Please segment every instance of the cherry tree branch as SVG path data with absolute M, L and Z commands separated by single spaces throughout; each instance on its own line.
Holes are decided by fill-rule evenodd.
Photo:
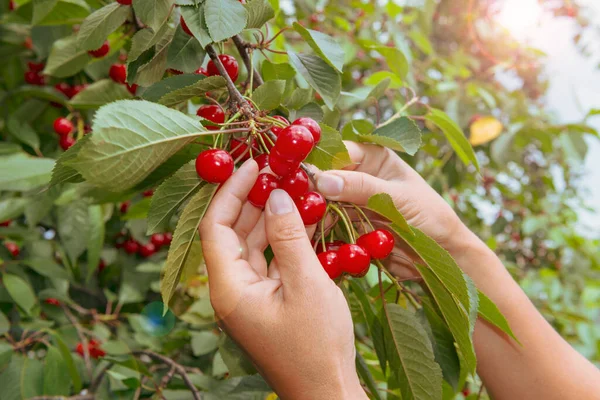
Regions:
M 233 36 L 233 41 L 245 65 L 248 72 L 248 79 L 253 82 L 253 86 L 257 87 L 263 84 L 264 82 L 262 78 L 258 72 L 253 66 L 250 59 L 247 49 L 247 43 L 239 35 Z
M 212 44 L 210 44 L 206 47 L 206 51 L 222 77 L 226 80 L 226 85 L 229 92 L 234 103 L 241 107 L 245 106 L 249 106 L 248 102 L 244 98 L 238 90 L 226 70 L 219 58 L 217 53 Z

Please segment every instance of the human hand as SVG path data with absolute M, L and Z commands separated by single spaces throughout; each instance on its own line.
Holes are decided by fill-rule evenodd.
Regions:
M 366 399 L 356 373 L 353 326 L 349 309 L 342 292 L 324 271 L 315 254 L 300 216 L 291 198 L 282 190 L 273 190 L 264 212 L 247 202 L 247 196 L 258 175 L 257 163 L 249 159 L 217 192 L 201 223 L 200 234 L 208 273 L 211 302 L 220 325 L 250 357 L 261 373 L 282 399 Z M 275 256 L 269 267 L 263 253 L 269 244 Z

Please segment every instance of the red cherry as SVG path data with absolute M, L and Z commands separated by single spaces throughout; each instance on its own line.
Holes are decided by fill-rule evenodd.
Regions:
M 326 251 L 337 251 L 342 246 L 347 243 L 340 240 L 336 240 L 332 242 L 327 242 L 325 245 L 325 249 L 323 249 L 322 243 L 323 242 L 319 241 L 316 248 L 316 252 L 319 253 Z
M 48 298 L 44 300 L 45 303 L 51 305 L 56 306 L 60 306 L 60 301 L 54 298 Z
M 311 118 L 307 117 L 302 117 L 295 120 L 291 125 L 298 125 L 303 126 L 309 130 L 312 135 L 315 144 L 319 142 L 321 137 L 321 132 L 322 132 L 321 128 L 317 122 Z
M 16 7 L 14 0 L 10 0 L 9 3 L 9 11 L 13 11 Z
M 338 249 L 339 260 L 342 270 L 354 276 L 358 276 L 368 271 L 370 264 L 370 258 L 366 250 L 360 246 L 355 244 L 345 244 Z
M 18 245 L 16 243 L 12 242 L 5 242 L 4 244 L 5 248 L 9 251 L 14 258 L 17 258 L 20 254 L 20 249 Z
M 127 73 L 127 69 L 125 65 L 123 64 L 112 64 L 109 70 L 109 75 L 111 79 L 115 82 L 122 84 L 124 84 L 126 80 Z
M 132 0 L 117 0 L 118 3 L 122 5 L 130 5 L 132 4 Z
M 57 117 L 59 118 L 56 118 L 53 124 L 53 128 L 55 132 L 56 133 L 61 136 L 65 136 L 70 134 L 73 131 L 74 127 L 72 123 L 72 122 L 67 119 L 62 117 Z
M 27 36 L 24 41 L 23 46 L 28 49 L 31 50 L 33 49 L 33 43 L 31 37 Z
M 11 224 L 12 220 L 5 220 L 7 221 L 0 222 L 0 227 L 7 227 Z
M 103 57 L 108 54 L 110 50 L 110 46 L 108 41 L 105 41 L 102 45 L 102 46 L 97 49 L 89 51 L 88 52 L 89 55 L 95 58 L 99 58 Z
M 197 109 L 197 115 L 209 121 L 214 123 L 221 124 L 225 122 L 225 115 L 223 109 L 218 105 L 204 105 Z M 209 130 L 218 130 L 221 128 L 218 126 L 209 125 L 205 127 Z
M 151 243 L 158 248 L 162 247 L 165 243 L 165 235 L 161 233 L 156 233 L 152 235 L 150 239 Z
M 471 392 L 470 391 L 468 388 L 464 388 L 462 391 L 463 396 L 465 396 L 465 397 L 470 395 Z
M 45 84 L 45 80 L 44 76 L 39 74 L 38 72 L 28 71 L 24 73 L 24 79 L 28 84 L 42 86 Z
M 271 132 L 277 136 L 279 136 L 279 135 L 283 129 L 286 129 L 284 127 L 276 126 L 278 125 L 273 125 L 271 129 Z M 284 117 L 283 116 L 275 115 L 273 118 L 282 122 L 288 125 L 290 124 L 288 120 Z
M 130 208 L 131 202 L 129 200 L 122 203 L 121 202 L 120 208 L 120 212 L 123 214 L 127 213 L 129 206 Z
M 171 244 L 173 237 L 172 233 L 168 232 L 164 234 L 165 238 L 165 240 L 164 245 L 167 246 Z
M 269 165 L 268 162 L 268 155 L 266 154 L 261 154 L 253 158 L 257 162 L 259 169 L 260 170 L 261 170 Z
M 131 94 L 135 96 L 138 86 L 137 84 L 126 84 L 127 89 Z
M 183 71 L 181 71 L 174 69 L 169 69 L 168 71 L 173 75 L 179 75 L 183 74 Z
M 40 72 L 44 69 L 45 65 L 43 62 L 39 63 L 34 63 L 36 62 L 29 61 L 27 64 L 29 70 L 35 72 Z
M 325 198 L 320 193 L 314 192 L 309 192 L 295 199 L 296 206 L 305 225 L 312 225 L 320 221 L 326 213 L 327 205 Z
M 101 272 L 106 268 L 106 264 L 104 260 L 102 259 L 101 258 L 98 264 L 98 271 Z
M 97 359 L 105 356 L 107 354 L 102 349 L 95 347 L 91 347 L 89 353 L 90 351 L 90 356 L 95 359 Z
M 232 138 L 230 142 L 230 147 L 229 145 L 231 155 L 235 160 L 244 161 L 250 158 L 250 152 L 248 144 L 244 141 L 240 139 L 236 138 Z M 256 153 L 260 150 L 256 146 L 253 139 L 251 139 L 252 147 L 252 151 L 254 155 Z
M 208 72 L 205 68 L 202 67 L 198 68 L 195 72 L 195 74 L 200 74 L 205 76 L 209 76 Z
M 71 87 L 68 83 L 64 82 L 61 82 L 54 85 L 55 89 L 62 93 L 66 96 L 70 98 L 71 96 L 71 92 L 72 88 Z
M 148 189 L 150 190 L 147 190 L 143 192 L 142 191 L 142 196 L 145 197 L 152 197 L 154 193 L 154 190 L 152 189 Z
M 193 36 L 193 34 L 185 22 L 183 18 L 183 16 L 181 16 L 180 19 L 180 24 L 184 32 L 191 36 Z
M 86 88 L 87 86 L 86 84 L 82 84 L 80 85 L 74 85 L 71 89 L 69 93 L 69 94 L 66 95 L 70 98 L 71 98 L 75 96 L 80 92 Z
M 239 67 L 236 59 L 232 56 L 226 54 L 222 54 L 218 56 L 218 57 L 232 81 L 236 81 L 238 77 L 239 71 Z M 212 60 L 210 60 L 207 65 L 207 71 L 210 76 L 220 75 L 218 70 L 216 66 Z
M 82 357 L 84 357 L 85 351 L 84 353 L 83 344 L 84 343 L 78 342 L 76 348 L 76 352 Z
M 386 230 L 382 229 L 378 229 L 359 237 L 356 243 L 365 249 L 373 259 L 384 259 L 391 253 L 394 247 L 395 240 L 392 234 Z
M 134 239 L 130 239 L 126 241 L 125 242 L 123 246 L 123 247 L 126 253 L 130 254 L 134 254 L 137 253 L 140 247 L 139 243 L 135 240 Z
M 269 155 L 268 161 L 271 169 L 276 175 L 281 176 L 285 176 L 290 175 L 294 171 L 298 169 L 300 162 L 294 161 L 288 161 L 284 159 L 279 153 L 275 147 Z
M 258 177 L 254 185 L 250 191 L 248 195 L 248 201 L 253 205 L 259 208 L 263 208 L 265 205 L 269 197 L 271 192 L 279 187 L 279 181 L 277 177 L 273 175 L 265 173 L 261 173 Z
M 319 254 L 317 256 L 326 273 L 328 274 L 331 279 L 335 279 L 339 277 L 343 272 L 340 265 L 338 253 L 334 251 L 327 251 Z
M 71 147 L 76 143 L 76 140 L 71 136 L 61 136 L 59 140 L 59 146 L 65 151 L 69 149 Z
M 234 161 L 231 155 L 226 151 L 219 149 L 212 149 L 201 152 L 196 160 L 195 165 L 198 176 L 209 183 L 223 183 L 232 175 L 234 168 Z
M 280 184 L 280 188 L 284 190 L 294 199 L 299 197 L 305 194 L 309 190 L 309 185 L 308 176 L 304 170 L 299 169 L 294 172 L 288 175 L 281 178 Z
M 303 161 L 308 155 L 312 149 L 314 144 L 314 140 L 310 131 L 303 126 L 297 125 L 292 125 L 283 129 L 279 135 L 276 142 L 275 147 L 284 160 L 293 161 Z
M 148 243 L 139 247 L 139 253 L 143 258 L 147 258 L 151 256 L 156 253 L 157 250 L 155 245 L 152 243 Z

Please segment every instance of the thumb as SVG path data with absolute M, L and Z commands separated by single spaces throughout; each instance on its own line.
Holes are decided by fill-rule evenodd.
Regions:
M 270 195 L 265 212 L 265 223 L 267 238 L 276 259 L 282 281 L 286 285 L 294 286 L 299 285 L 305 287 L 310 283 L 314 283 L 315 279 L 329 279 L 317 258 L 306 232 L 306 229 L 299 213 L 291 197 L 284 190 L 275 189 Z
M 320 193 L 330 200 L 349 202 L 359 205 L 366 205 L 369 198 L 376 194 L 389 191 L 390 187 L 389 182 L 363 172 L 349 171 L 327 171 L 318 175 L 317 180 L 317 187 Z

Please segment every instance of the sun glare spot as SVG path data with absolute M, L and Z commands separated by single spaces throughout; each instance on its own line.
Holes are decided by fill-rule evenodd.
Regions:
M 497 18 L 497 21 L 517 38 L 527 36 L 534 30 L 538 23 L 542 14 L 542 10 L 537 0 L 505 0 L 505 1 Z

